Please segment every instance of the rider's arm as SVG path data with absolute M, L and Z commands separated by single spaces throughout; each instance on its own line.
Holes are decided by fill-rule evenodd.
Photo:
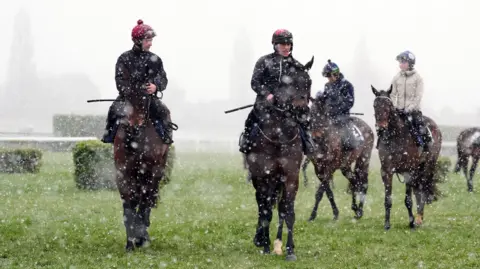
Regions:
M 423 78 L 418 75 L 417 74 L 416 84 L 416 88 L 414 93 L 414 97 L 411 104 L 410 105 L 409 110 L 420 110 L 421 106 L 421 103 L 423 95 L 424 89 L 424 85 Z
M 393 103 L 394 107 L 399 107 L 398 100 L 398 96 L 399 94 L 396 81 L 397 81 L 398 77 L 398 75 L 396 75 L 392 80 L 391 84 L 392 86 L 392 91 L 390 95 L 390 97 Z
M 348 111 L 353 107 L 354 103 L 354 88 L 352 84 L 350 82 L 346 81 L 344 86 L 342 88 L 342 94 L 341 92 L 342 97 L 342 101 L 339 105 L 343 108 L 340 110 L 344 111 Z
M 255 64 L 251 80 L 251 88 L 259 95 L 264 96 L 268 96 L 270 93 L 269 89 L 266 86 L 263 78 L 264 76 L 264 71 L 266 67 L 265 64 L 265 60 L 262 56 Z
M 118 92 L 122 95 L 128 95 L 132 93 L 132 86 L 130 82 L 130 75 L 128 70 L 125 64 L 124 63 L 123 55 L 122 55 L 118 57 L 117 62 L 115 68 L 115 77 L 116 85 Z
M 155 75 L 153 82 L 157 88 L 157 92 L 160 91 L 160 92 L 165 90 L 168 84 L 168 79 L 166 73 L 164 69 L 163 62 L 160 57 L 156 56 L 157 58 L 154 62 L 154 66 L 153 71 Z

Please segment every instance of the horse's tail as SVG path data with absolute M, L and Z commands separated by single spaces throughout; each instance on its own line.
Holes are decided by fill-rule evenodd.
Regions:
M 424 174 L 422 178 L 422 185 L 424 192 L 426 195 L 426 203 L 429 204 L 433 203 L 434 201 L 438 201 L 440 197 L 444 196 L 444 195 L 437 186 L 442 180 L 441 174 L 442 172 L 440 167 L 437 162 L 437 158 L 432 158 L 430 161 L 424 162 L 420 164 L 420 171 L 424 171 Z

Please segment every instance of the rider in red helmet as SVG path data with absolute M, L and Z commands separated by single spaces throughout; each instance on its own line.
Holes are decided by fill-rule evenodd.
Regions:
M 160 101 L 156 94 L 165 90 L 167 86 L 168 82 L 167 76 L 163 66 L 163 62 L 161 58 L 150 51 L 153 39 L 156 35 L 155 31 L 148 25 L 144 24 L 140 19 L 132 30 L 131 35 L 133 43 L 132 49 L 125 52 L 120 55 L 117 60 L 115 72 L 115 76 L 116 84 L 119 95 L 116 100 L 110 107 L 107 119 L 106 131 L 101 141 L 107 143 L 113 143 L 118 124 L 118 120 L 125 116 L 125 96 L 134 92 L 141 92 L 154 97 L 151 105 L 149 114 L 158 132 L 166 144 L 173 144 L 171 124 L 168 120 L 170 113 L 169 109 Z
M 303 65 L 292 57 L 293 43 L 293 36 L 291 32 L 285 29 L 277 29 L 272 36 L 272 42 L 274 52 L 263 56 L 258 59 L 255 65 L 251 81 L 251 86 L 257 95 L 255 105 L 256 106 L 266 101 L 273 102 L 276 88 L 279 86 L 280 77 L 286 73 L 290 66 L 297 65 Z M 256 121 L 252 110 L 248 116 L 245 125 L 244 131 L 241 136 L 240 147 L 240 152 L 248 153 L 251 148 L 251 131 Z M 310 154 L 314 152 L 314 144 L 308 131 L 309 123 L 307 118 L 299 122 L 302 132 L 302 141 L 304 145 L 304 154 Z

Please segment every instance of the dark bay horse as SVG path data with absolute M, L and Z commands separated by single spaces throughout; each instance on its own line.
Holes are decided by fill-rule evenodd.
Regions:
M 263 247 L 263 253 L 270 253 L 270 238 L 269 229 L 273 214 L 272 212 L 275 204 L 278 208 L 279 222 L 278 231 L 274 246 L 274 252 L 278 255 L 282 255 L 282 236 L 283 224 L 285 220 L 288 230 L 288 234 L 286 246 L 287 261 L 296 260 L 293 235 L 295 218 L 294 204 L 299 184 L 299 173 L 303 155 L 301 133 L 298 123 L 302 115 L 307 116 L 312 81 L 307 70 L 312 66 L 313 58 L 304 66 L 298 63 L 287 70 L 287 74 L 282 76 L 279 87 L 276 91 L 273 104 L 257 105 L 253 110 L 257 123 L 254 129 L 256 134 L 252 139 L 253 143 L 252 149 L 244 156 L 255 192 L 256 199 L 258 206 L 258 223 L 253 242 L 258 247 Z
M 333 181 L 333 175 L 336 170 L 340 169 L 343 175 L 348 179 L 350 191 L 352 195 L 352 203 L 351 208 L 354 212 L 357 219 L 363 217 L 363 207 L 368 187 L 368 179 L 369 167 L 374 140 L 374 135 L 372 130 L 368 124 L 360 118 L 354 117 L 344 118 L 344 122 L 350 121 L 349 127 L 339 124 L 335 124 L 328 115 L 327 107 L 321 99 L 314 99 L 312 103 L 311 116 L 311 125 L 312 137 L 316 144 L 316 152 L 311 156 L 307 156 L 314 166 L 316 174 L 321 183 L 319 186 L 315 196 L 315 204 L 310 217 L 308 221 L 313 221 L 316 217 L 319 204 L 325 191 L 330 202 L 333 212 L 334 220 L 338 219 L 339 212 L 334 199 L 334 195 L 329 183 Z M 357 205 L 357 195 L 360 199 Z M 354 139 L 357 141 L 349 141 Z
M 468 128 L 462 131 L 457 138 L 457 162 L 455 166 L 454 171 L 456 173 L 460 172 L 462 169 L 467 181 L 467 188 L 468 192 L 473 192 L 473 179 L 480 157 L 480 128 L 472 127 L 473 128 Z M 469 160 L 470 156 L 472 159 L 472 164 L 469 173 L 467 173 Z
M 394 173 L 403 175 L 405 179 L 406 190 L 405 203 L 408 211 L 410 228 L 415 228 L 423 223 L 425 203 L 429 204 L 437 199 L 437 187 L 434 178 L 438 158 L 440 153 L 442 141 L 442 135 L 437 125 L 431 118 L 424 116 L 425 125 L 431 134 L 432 139 L 432 143 L 428 152 L 420 151 L 416 144 L 408 126 L 407 117 L 400 111 L 396 109 L 390 96 L 392 89 L 392 84 L 388 91 L 378 91 L 371 85 L 372 91 L 375 96 L 374 103 L 374 110 L 376 125 L 379 136 L 379 141 L 378 148 L 381 165 L 381 170 L 382 178 L 385 189 L 385 222 L 384 227 L 386 230 L 390 229 L 390 213 L 392 205 L 392 178 Z M 412 210 L 413 203 L 412 198 L 412 189 L 415 194 L 417 205 L 417 215 L 414 221 Z
M 160 182 L 164 176 L 168 153 L 169 149 L 169 145 L 165 144 L 158 134 L 148 114 L 150 105 L 153 97 L 146 94 L 139 93 L 135 93 L 126 97 L 126 116 L 121 122 L 114 140 L 114 157 L 117 174 L 116 181 L 117 185 L 123 205 L 123 213 L 127 239 L 126 250 L 131 251 L 136 247 L 149 246 L 150 240 L 147 230 L 150 225 L 150 217 L 151 209 L 156 207 L 158 199 Z

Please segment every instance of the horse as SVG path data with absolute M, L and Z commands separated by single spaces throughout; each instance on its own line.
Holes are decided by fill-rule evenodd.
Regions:
M 375 119 L 378 135 L 378 149 L 381 166 L 381 173 L 385 191 L 385 217 L 384 230 L 390 230 L 390 215 L 392 204 L 392 178 L 394 173 L 403 175 L 406 187 L 405 204 L 408 211 L 409 219 L 409 227 L 412 229 L 423 224 L 425 203 L 430 204 L 438 198 L 438 192 L 434 176 L 442 142 L 442 135 L 437 124 L 429 117 L 423 116 L 427 130 L 431 134 L 432 141 L 428 152 L 420 151 L 408 126 L 408 118 L 403 111 L 396 109 L 390 96 L 393 86 L 391 85 L 388 91 L 381 90 L 380 92 L 371 86 L 372 91 L 375 96 L 373 104 Z M 415 194 L 417 206 L 417 214 L 414 221 L 412 209 L 413 204 L 412 197 L 412 189 Z
M 330 202 L 333 211 L 334 221 L 338 219 L 339 212 L 334 199 L 333 191 L 331 190 L 329 182 L 333 182 L 333 175 L 335 171 L 339 169 L 349 182 L 349 189 L 352 195 L 352 203 L 351 208 L 355 214 L 355 218 L 360 219 L 363 215 L 363 207 L 368 187 L 368 179 L 369 167 L 374 140 L 374 135 L 372 130 L 368 124 L 358 117 L 348 116 L 342 124 L 335 123 L 333 119 L 328 116 L 328 107 L 323 100 L 317 98 L 313 100 L 311 114 L 311 127 L 312 137 L 316 144 L 316 152 L 307 158 L 313 163 L 315 169 L 315 173 L 320 181 L 320 184 L 315 195 L 315 204 L 310 217 L 308 221 L 313 221 L 316 217 L 319 204 L 325 191 Z M 350 124 L 346 126 L 342 125 L 350 120 Z M 357 196 L 359 196 L 359 203 L 357 204 Z
M 313 59 L 305 65 L 298 63 L 286 70 L 286 74 L 279 79 L 279 86 L 276 91 L 272 105 L 266 103 L 256 105 L 252 111 L 256 124 L 251 133 L 253 145 L 250 151 L 243 155 L 255 191 L 255 195 L 258 207 L 258 222 L 253 242 L 258 247 L 263 248 L 263 253 L 270 253 L 270 240 L 269 229 L 272 218 L 272 210 L 275 205 L 278 209 L 279 223 L 277 235 L 274 245 L 274 253 L 282 256 L 282 236 L 283 224 L 285 220 L 288 230 L 286 246 L 286 261 L 293 261 L 297 259 L 294 250 L 294 241 L 293 237 L 295 217 L 294 204 L 299 184 L 299 173 L 303 155 L 301 135 L 303 135 L 298 122 L 306 118 L 301 116 L 308 115 L 310 92 L 312 81 L 308 73 L 313 63 Z
M 454 173 L 458 173 L 462 169 L 464 174 L 467 181 L 467 188 L 468 192 L 473 192 L 473 179 L 480 157 L 480 128 L 475 127 L 471 127 L 466 129 L 461 132 L 457 138 L 457 156 L 458 154 L 457 162 L 454 169 Z M 467 173 L 469 160 L 470 157 L 472 157 L 472 164 L 469 173 Z
M 123 205 L 123 213 L 127 242 L 125 248 L 128 253 L 136 248 L 149 246 L 151 240 L 147 230 L 150 225 L 151 208 L 156 208 L 159 196 L 159 184 L 164 177 L 169 149 L 169 145 L 163 142 L 149 116 L 149 109 L 154 97 L 145 93 L 137 92 L 126 96 L 125 105 L 126 116 L 121 119 L 114 141 L 114 159 L 116 170 L 116 182 Z

